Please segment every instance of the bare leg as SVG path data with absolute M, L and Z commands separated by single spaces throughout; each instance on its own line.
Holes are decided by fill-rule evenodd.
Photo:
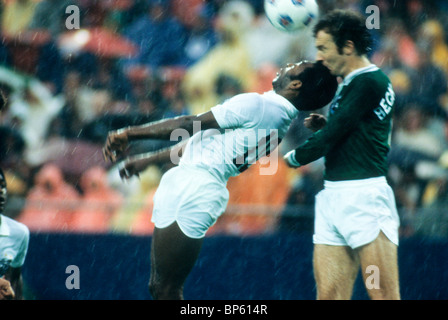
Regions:
M 317 244 L 314 247 L 313 261 L 314 267 L 314 272 L 317 288 L 317 300 L 347 300 L 351 299 L 354 284 L 359 268 L 359 262 L 352 249 L 346 246 L 336 246 Z
M 155 228 L 152 239 L 151 252 L 151 272 L 149 284 L 149 290 L 154 300 L 183 300 L 183 290 L 184 282 L 194 266 L 201 249 L 203 239 L 192 239 L 183 234 L 176 222 L 163 229 Z
M 390 241 L 381 231 L 379 236 L 372 242 L 357 249 L 356 250 L 360 258 L 361 266 L 365 285 L 369 279 L 366 279 L 372 274 L 366 272 L 367 266 L 373 266 L 372 272 L 378 272 L 379 286 L 374 286 L 372 285 L 370 289 L 366 287 L 368 293 L 371 299 L 375 300 L 379 299 L 384 300 L 400 300 L 397 254 L 397 246 Z

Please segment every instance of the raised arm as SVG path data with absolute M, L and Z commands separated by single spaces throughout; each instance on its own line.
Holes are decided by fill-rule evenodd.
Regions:
M 173 131 L 177 129 L 185 129 L 190 135 L 196 130 L 204 130 L 212 128 L 218 129 L 219 126 L 212 112 L 210 111 L 199 115 L 183 116 L 167 119 L 138 126 L 132 126 L 109 132 L 103 152 L 105 159 L 114 162 L 120 157 L 127 148 L 131 141 L 145 139 L 169 139 Z

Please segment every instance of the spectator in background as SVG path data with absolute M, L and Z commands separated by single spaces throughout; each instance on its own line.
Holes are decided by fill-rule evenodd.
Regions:
M 438 210 L 443 215 L 445 220 L 448 218 L 445 210 L 448 206 L 448 152 L 446 155 L 442 157 L 438 163 L 440 167 L 444 172 L 436 177 L 430 180 L 426 187 L 422 197 L 422 206 L 426 208 L 430 208 Z M 446 232 L 448 236 L 448 228 Z
M 133 101 L 132 90 L 130 82 L 121 69 L 117 66 L 118 62 L 115 58 L 100 57 L 95 64 L 95 68 L 87 81 L 89 86 L 94 90 L 106 90 L 110 91 L 114 100 L 129 101 Z
M 38 2 L 36 8 L 30 24 L 30 29 L 35 30 L 46 30 L 55 38 L 62 32 L 66 30 L 65 22 L 67 15 L 65 11 L 68 6 L 73 4 L 73 0 L 43 0 Z
M 249 26 L 244 37 L 249 49 L 251 65 L 255 69 L 259 69 L 266 64 L 273 64 L 275 67 L 280 66 L 291 61 L 310 60 L 315 56 L 315 49 L 313 43 L 313 38 L 309 28 L 293 32 L 283 32 L 273 27 L 264 13 L 255 16 L 252 22 Z
M 62 172 L 57 166 L 50 164 L 45 164 L 36 175 L 34 184 L 27 195 L 25 206 L 21 214 L 19 215 L 18 220 L 24 224 L 32 231 L 43 231 L 58 232 L 70 230 L 72 217 L 80 198 L 79 194 L 74 187 L 65 181 Z
M 384 61 L 384 58 L 389 58 L 389 65 L 385 65 L 394 68 L 398 64 L 410 68 L 414 68 L 418 62 L 418 49 L 414 40 L 409 33 L 401 19 L 388 19 L 385 23 L 385 33 L 381 40 L 380 53 L 376 53 L 372 56 L 373 61 Z M 383 53 L 384 52 L 387 54 L 378 59 L 377 55 Z M 387 68 L 385 70 L 387 73 Z M 384 63 L 381 63 L 382 66 Z
M 420 27 L 418 36 L 420 41 L 423 42 L 423 45 L 428 47 L 430 54 L 430 61 L 440 68 L 448 75 L 448 44 L 446 43 L 445 34 L 442 24 L 437 20 L 431 19 L 424 22 Z
M 183 53 L 183 47 L 186 37 L 186 31 L 179 21 L 169 14 L 169 1 L 157 0 L 151 0 L 146 15 L 139 17 L 124 30 L 124 36 L 139 47 L 140 51 L 135 57 L 128 59 L 123 59 L 121 63 L 125 69 L 134 65 L 143 65 L 147 66 L 151 69 L 156 70 L 161 66 L 168 65 L 176 65 L 182 63 Z
M 411 91 L 409 97 L 409 101 L 415 101 L 422 105 L 427 113 L 431 114 L 439 119 L 447 120 L 448 118 L 447 111 L 443 109 L 443 97 L 448 94 L 448 73 L 445 73 L 441 68 L 431 57 L 431 50 L 422 46 L 419 50 L 419 63 L 416 65 L 411 73 Z
M 402 117 L 401 123 L 398 123 L 398 126 L 394 134 L 394 144 L 416 152 L 422 153 L 427 156 L 436 159 L 440 157 L 443 151 L 443 137 L 439 137 L 435 135 L 428 129 L 427 125 L 429 118 L 423 107 L 417 104 L 408 104 Z
M 414 217 L 418 209 L 422 204 L 422 198 L 428 182 L 426 169 L 421 164 L 430 163 L 435 164 L 442 154 L 444 149 L 444 136 L 438 136 L 428 128 L 428 121 L 432 118 L 421 105 L 409 103 L 404 106 L 402 115 L 397 120 L 396 127 L 393 137 L 393 146 L 389 158 L 390 166 L 389 174 L 390 180 L 395 192 L 397 202 L 397 206 L 400 210 L 402 218 L 401 232 L 407 235 L 412 234 L 414 228 L 413 223 Z
M 188 68 L 183 82 L 183 89 L 186 95 L 187 103 L 190 108 L 190 114 L 198 114 L 207 111 L 209 107 L 218 104 L 218 98 L 215 89 L 217 78 L 224 74 L 232 77 L 239 82 L 243 92 L 246 92 L 252 88 L 255 79 L 247 44 L 245 42 L 244 35 L 252 21 L 254 15 L 252 7 L 246 1 L 228 1 L 220 9 L 216 26 L 218 32 L 222 40 L 210 50 L 202 59 L 192 66 Z
M 29 30 L 39 32 L 42 37 L 49 37 L 46 41 L 41 43 L 37 49 L 37 60 L 35 66 L 34 76 L 49 86 L 53 94 L 59 93 L 62 89 L 61 85 L 63 81 L 64 69 L 64 64 L 56 43 L 58 36 L 66 30 L 65 22 L 67 17 L 66 10 L 68 6 L 73 4 L 73 0 L 42 0 L 36 5 L 32 19 L 29 25 Z
M 187 105 L 186 104 L 185 99 L 182 93 L 180 91 L 179 93 L 171 98 L 170 101 L 169 105 L 163 115 L 163 118 L 172 118 L 177 116 L 188 115 L 189 113 L 189 109 Z
M 217 76 L 215 86 L 215 90 L 217 97 L 218 103 L 222 103 L 228 99 L 238 94 L 243 93 L 243 90 L 240 82 L 235 78 L 224 73 Z M 272 88 L 272 83 L 271 86 Z
M 113 189 L 108 185 L 107 178 L 107 173 L 105 169 L 98 166 L 94 166 L 85 172 L 80 179 L 80 186 L 83 193 L 78 206 L 72 217 L 70 229 L 76 232 L 96 232 L 103 233 L 108 231 L 110 222 L 113 217 L 121 207 L 124 199 L 122 194 Z
M 34 153 L 39 151 L 39 149 L 45 141 L 51 121 L 55 118 L 57 114 L 63 105 L 63 101 L 58 97 L 53 96 L 49 88 L 40 81 L 34 77 L 14 71 L 12 68 L 0 67 L 0 81 L 12 88 L 9 98 L 9 107 L 8 116 L 15 121 L 16 128 L 24 139 L 25 143 L 24 157 L 27 162 L 31 164 L 35 161 L 34 157 Z
M 277 69 L 278 69 L 276 65 L 272 63 L 266 62 L 261 65 L 256 69 L 256 73 L 257 81 L 255 82 L 253 87 L 251 91 L 261 93 L 271 90 L 269 89 L 272 85 L 272 79 L 275 78 L 276 72 L 277 74 Z
M 190 2 L 196 2 L 195 5 L 189 6 L 185 2 L 185 0 L 173 0 L 173 13 L 177 16 L 187 29 L 187 39 L 184 46 L 184 54 L 183 65 L 188 67 L 198 62 L 219 42 L 219 38 L 212 24 L 212 12 L 209 4 L 204 2 L 199 2 L 196 0 L 190 0 Z
M 3 1 L 3 9 L 1 21 L 2 31 L 4 35 L 11 36 L 15 36 L 19 35 L 23 32 L 28 30 L 35 12 L 35 9 L 38 3 L 34 0 L 15 0 L 11 1 Z
M 166 113 L 171 113 L 175 115 L 188 114 L 189 110 L 188 110 L 184 94 L 181 88 L 185 73 L 185 69 L 181 67 L 166 67 L 160 70 L 159 69 L 160 84 L 160 88 L 159 88 L 162 100 L 161 103 L 155 105 L 164 112 L 164 118 Z
M 53 121 L 50 130 L 50 135 L 52 134 L 69 139 L 74 139 L 79 135 L 84 124 L 95 117 L 90 103 L 91 92 L 88 88 L 81 84 L 81 80 L 82 74 L 78 71 L 71 71 L 65 74 L 62 94 L 65 101 L 65 104 Z

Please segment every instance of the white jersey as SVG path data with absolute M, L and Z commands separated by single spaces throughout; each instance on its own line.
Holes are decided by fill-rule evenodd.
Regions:
M 0 277 L 3 276 L 10 267 L 17 268 L 21 267 L 24 263 L 28 248 L 29 238 L 29 230 L 25 225 L 3 215 L 0 215 L 1 222 L 0 227 Z
M 221 129 L 210 129 L 196 132 L 188 142 L 178 166 L 192 167 L 191 166 L 205 169 L 222 181 L 226 181 L 232 176 L 236 176 L 245 170 L 259 159 L 273 151 L 287 132 L 292 121 L 298 115 L 298 110 L 285 98 L 272 91 L 263 94 L 253 93 L 246 93 L 237 95 L 220 104 L 210 109 Z

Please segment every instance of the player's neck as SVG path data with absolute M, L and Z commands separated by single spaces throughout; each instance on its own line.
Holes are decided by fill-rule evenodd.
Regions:
M 343 78 L 344 78 L 354 71 L 368 66 L 372 64 L 371 63 L 368 58 L 364 55 L 360 56 L 358 56 L 353 58 L 348 61 L 347 62 L 346 67 L 343 74 Z

